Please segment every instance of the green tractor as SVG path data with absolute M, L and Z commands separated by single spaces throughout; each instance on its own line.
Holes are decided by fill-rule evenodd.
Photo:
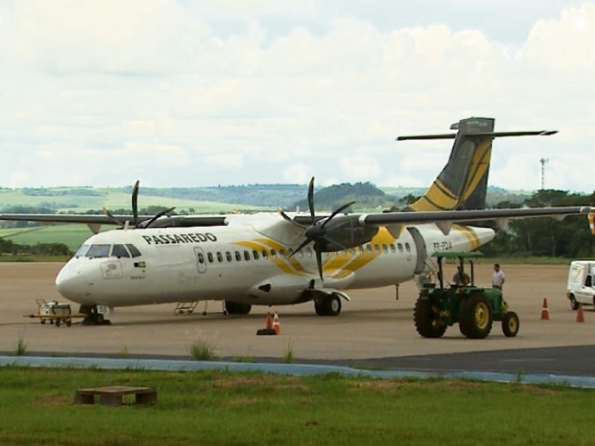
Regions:
M 520 324 L 517 314 L 508 310 L 507 304 L 504 300 L 500 289 L 494 288 L 482 288 L 475 285 L 474 270 L 474 259 L 483 255 L 477 252 L 471 253 L 444 252 L 433 254 L 437 258 L 438 268 L 438 288 L 435 283 L 424 284 L 414 308 L 414 319 L 416 328 L 421 337 L 432 338 L 438 338 L 443 336 L 448 327 L 458 322 L 461 333 L 468 338 L 479 339 L 487 337 L 491 330 L 493 321 L 501 321 L 504 335 L 508 337 L 513 337 L 517 335 Z M 455 283 L 445 287 L 443 263 L 444 259 L 452 259 L 459 263 Z M 465 271 L 466 261 L 470 267 L 470 277 Z

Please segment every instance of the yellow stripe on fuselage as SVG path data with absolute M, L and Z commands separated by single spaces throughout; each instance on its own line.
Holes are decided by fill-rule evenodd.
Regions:
M 467 238 L 469 242 L 469 246 L 471 251 L 478 249 L 481 245 L 481 241 L 472 229 L 466 226 L 462 225 L 453 225 L 452 228 L 459 232 Z

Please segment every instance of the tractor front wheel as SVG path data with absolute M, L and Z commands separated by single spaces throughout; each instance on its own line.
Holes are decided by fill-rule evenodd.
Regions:
M 487 337 L 491 331 L 493 319 L 491 307 L 486 298 L 480 295 L 473 295 L 462 301 L 459 320 L 459 326 L 461 333 L 468 338 L 477 339 L 481 339 Z
M 431 301 L 426 298 L 419 297 L 415 305 L 414 312 L 414 319 L 416 330 L 422 337 L 431 338 L 438 338 L 443 336 L 447 328 L 446 322 L 433 312 Z
M 503 332 L 506 337 L 515 337 L 519 330 L 520 326 L 520 322 L 518 316 L 515 312 L 507 312 L 502 320 L 502 328 Z

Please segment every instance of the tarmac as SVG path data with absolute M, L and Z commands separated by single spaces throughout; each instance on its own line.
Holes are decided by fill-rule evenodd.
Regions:
M 64 300 L 55 290 L 54 279 L 62 264 L 57 263 L 0 263 L 0 352 L 14 352 L 19 338 L 27 344 L 27 350 L 36 354 L 138 356 L 174 358 L 189 357 L 190 346 L 196 342 L 208 342 L 218 357 L 253 361 L 262 358 L 270 361 L 281 360 L 290 351 L 298 362 L 334 364 L 371 368 L 421 370 L 482 370 L 486 371 L 552 373 L 571 375 L 595 376 L 594 347 L 552 349 L 552 347 L 595 346 L 595 313 L 590 308 L 585 311 L 585 323 L 575 323 L 576 313 L 570 310 L 565 294 L 567 265 L 503 265 L 507 278 L 505 296 L 511 309 L 519 314 L 521 321 L 520 334 L 515 338 L 504 338 L 499 323 L 495 323 L 491 335 L 485 340 L 470 340 L 463 337 L 456 326 L 450 327 L 442 339 L 423 339 L 416 333 L 412 320 L 412 310 L 417 294 L 414 282 L 401 285 L 397 301 L 394 287 L 351 291 L 352 302 L 344 302 L 342 315 L 335 317 L 318 317 L 311 303 L 274 308 L 281 316 L 281 336 L 256 336 L 256 330 L 264 325 L 264 314 L 268 308 L 255 307 L 249 316 L 225 317 L 221 312 L 221 303 L 209 301 L 207 317 L 201 314 L 203 305 L 191 316 L 175 316 L 172 304 L 118 308 L 109 317 L 113 324 L 109 326 L 91 326 L 53 327 L 22 316 L 35 311 L 35 298 Z M 491 265 L 477 265 L 477 283 L 490 283 Z M 548 298 L 551 321 L 540 321 L 541 304 L 544 298 Z

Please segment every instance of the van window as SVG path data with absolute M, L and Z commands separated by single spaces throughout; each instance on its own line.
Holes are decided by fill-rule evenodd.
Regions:
M 96 245 L 91 245 L 91 246 L 86 255 L 86 257 L 93 258 L 104 258 L 109 256 L 111 245 L 107 244 L 100 244 Z
M 130 256 L 124 245 L 119 244 L 115 244 L 113 247 L 111 256 L 113 257 L 122 258 L 129 258 Z
M 589 274 L 586 278 L 585 283 L 585 287 L 592 287 L 592 276 L 590 275 Z
M 127 244 L 126 246 L 130 252 L 133 258 L 139 257 L 143 255 L 141 253 L 134 245 L 130 244 Z

